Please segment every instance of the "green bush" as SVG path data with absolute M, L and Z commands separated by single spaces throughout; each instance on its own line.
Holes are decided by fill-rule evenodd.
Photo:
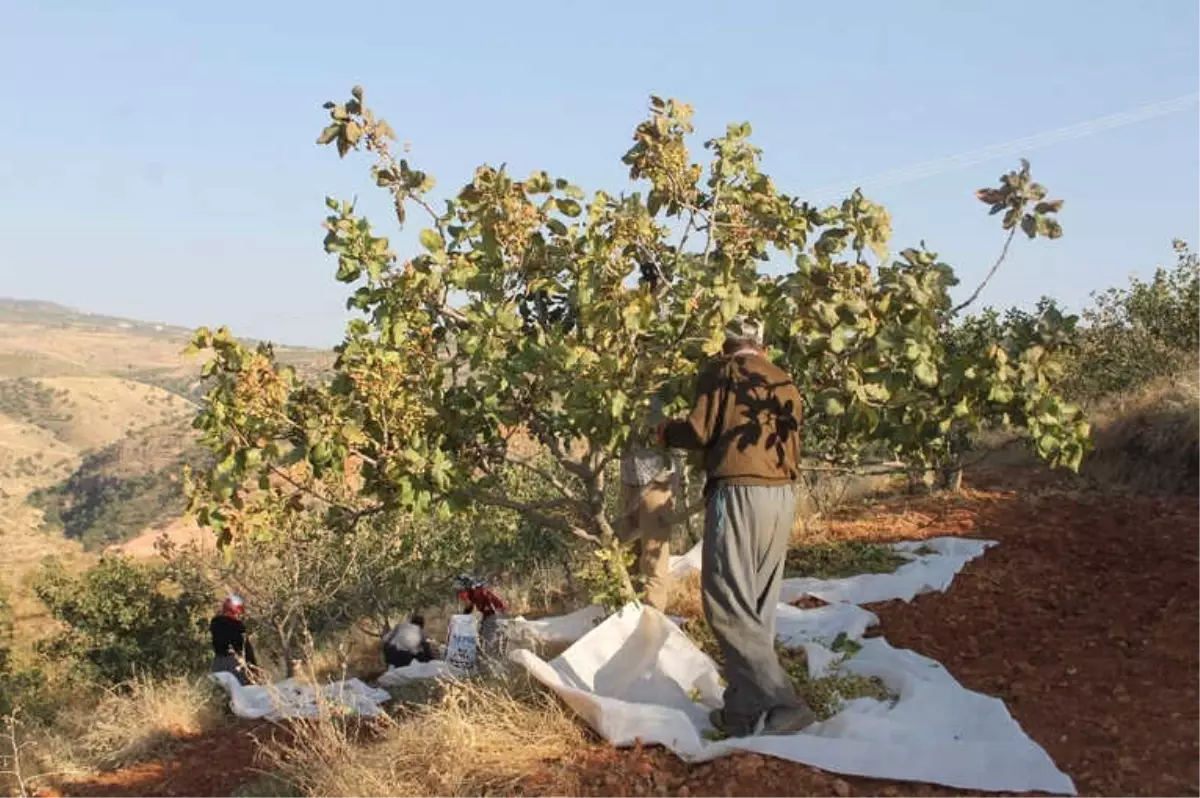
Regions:
M 127 558 L 107 557 L 78 576 L 67 573 L 55 559 L 45 564 L 32 585 L 37 596 L 65 629 L 38 644 L 38 651 L 48 658 L 72 662 L 97 680 L 115 685 L 137 674 L 160 676 L 191 672 L 203 666 L 206 650 L 203 630 L 212 596 L 197 570 L 140 565 Z
M 1115 288 L 1093 295 L 1094 305 L 1082 313 L 1086 326 L 1082 330 L 1067 387 L 1080 400 L 1093 401 L 1104 396 L 1139 388 L 1158 378 L 1171 376 L 1188 364 L 1195 364 L 1200 347 L 1200 260 L 1183 241 L 1174 241 L 1177 263 L 1170 269 L 1159 267 L 1150 281 L 1133 278 L 1127 287 Z
M 0 717 L 9 716 L 19 707 L 27 717 L 40 717 L 44 708 L 46 679 L 41 670 L 36 668 L 21 667 L 14 661 L 11 648 L 13 640 L 12 610 L 6 594 L 0 585 Z

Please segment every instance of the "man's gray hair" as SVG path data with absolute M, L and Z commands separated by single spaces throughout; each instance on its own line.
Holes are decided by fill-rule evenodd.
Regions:
M 763 346 L 763 334 L 762 325 L 756 320 L 744 315 L 735 316 L 726 326 L 725 333 L 727 342 L 745 345 L 753 345 L 759 347 Z

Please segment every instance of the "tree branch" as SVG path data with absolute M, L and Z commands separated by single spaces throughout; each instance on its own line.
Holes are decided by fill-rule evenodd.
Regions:
M 546 527 L 567 532 L 583 540 L 596 544 L 600 542 L 599 538 L 579 526 L 559 517 L 546 514 L 541 510 L 561 508 L 567 504 L 567 500 L 554 500 L 550 502 L 531 504 L 515 501 L 504 496 L 477 490 L 469 490 L 468 495 L 475 500 L 486 505 L 510 509 L 519 513 L 529 520 Z
M 1019 225 L 1014 225 L 1005 241 L 999 256 L 983 280 L 970 296 L 963 302 L 951 309 L 947 315 L 947 319 L 956 315 L 975 301 L 996 273 L 1006 256 L 1017 231 Z
M 567 471 L 578 478 L 586 484 L 590 477 L 590 473 L 584 464 L 571 458 L 562 441 L 550 429 L 550 425 L 546 423 L 544 418 L 537 419 L 545 426 L 544 433 L 536 435 L 551 451 L 561 466 Z
M 350 518 L 352 525 L 363 518 L 380 512 L 384 509 L 384 505 L 380 504 L 357 508 L 344 505 L 325 496 L 308 486 L 302 484 L 281 468 L 272 463 L 268 463 L 267 466 L 271 473 L 287 483 L 297 490 L 331 507 L 339 509 L 347 513 Z M 250 445 L 247 437 L 237 425 L 231 421 L 230 426 L 243 447 Z
M 553 487 L 563 496 L 570 499 L 577 499 L 569 489 L 567 485 L 550 472 L 545 469 L 535 465 L 529 461 L 512 455 L 507 451 L 502 454 L 505 462 L 522 467 L 540 477 Z

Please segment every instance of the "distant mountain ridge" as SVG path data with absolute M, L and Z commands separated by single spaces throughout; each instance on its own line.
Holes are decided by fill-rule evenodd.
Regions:
M 181 337 L 189 336 L 193 330 L 186 327 L 159 322 L 148 322 L 75 309 L 57 303 L 41 300 L 16 299 L 0 297 L 0 323 L 16 323 L 60 326 L 64 324 L 101 329 L 112 328 L 128 331 L 142 331 Z

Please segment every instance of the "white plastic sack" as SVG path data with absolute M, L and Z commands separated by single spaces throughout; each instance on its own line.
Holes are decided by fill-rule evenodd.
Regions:
M 272 720 L 299 717 L 316 717 L 320 712 L 317 693 L 312 686 L 289 679 L 270 685 L 241 685 L 234 674 L 227 672 L 218 672 L 209 674 L 221 684 L 229 695 L 231 709 L 238 717 L 250 719 L 266 718 Z M 321 701 L 330 711 L 375 716 L 381 713 L 380 705 L 391 698 L 387 691 L 369 687 L 356 677 L 348 680 L 326 684 L 320 688 Z
M 402 667 L 391 667 L 376 680 L 378 685 L 385 687 L 398 687 L 414 681 L 433 679 L 446 679 L 453 680 L 462 677 L 461 670 L 442 660 L 434 660 L 429 662 L 414 662 Z
M 675 579 L 682 578 L 693 571 L 701 570 L 702 542 L 698 542 L 683 555 L 669 557 L 669 575 Z
M 512 651 L 509 656 L 556 693 L 593 728 L 616 746 L 660 743 L 689 761 L 704 761 L 738 750 L 754 751 L 839 773 L 877 778 L 930 782 L 966 789 L 1074 794 L 1073 784 L 1011 718 L 1002 701 L 963 689 L 941 665 L 913 652 L 894 649 L 880 638 L 862 640 L 862 648 L 844 667 L 852 671 L 880 677 L 899 699 L 893 704 L 863 697 L 848 703 L 838 715 L 795 735 L 754 737 L 711 742 L 704 739 L 710 709 L 721 706 L 719 676 L 715 664 L 660 612 L 648 607 L 628 605 L 548 664 L 525 650 Z M 827 614 L 823 622 L 794 617 L 794 628 L 831 631 L 835 625 Z M 858 624 L 864 617 L 846 614 L 844 620 Z M 788 609 L 801 614 L 822 612 L 818 610 Z
M 449 664 L 464 671 L 472 671 L 477 663 L 479 638 L 478 624 L 474 614 L 456 614 L 451 616 L 449 622 L 445 655 L 445 661 Z

